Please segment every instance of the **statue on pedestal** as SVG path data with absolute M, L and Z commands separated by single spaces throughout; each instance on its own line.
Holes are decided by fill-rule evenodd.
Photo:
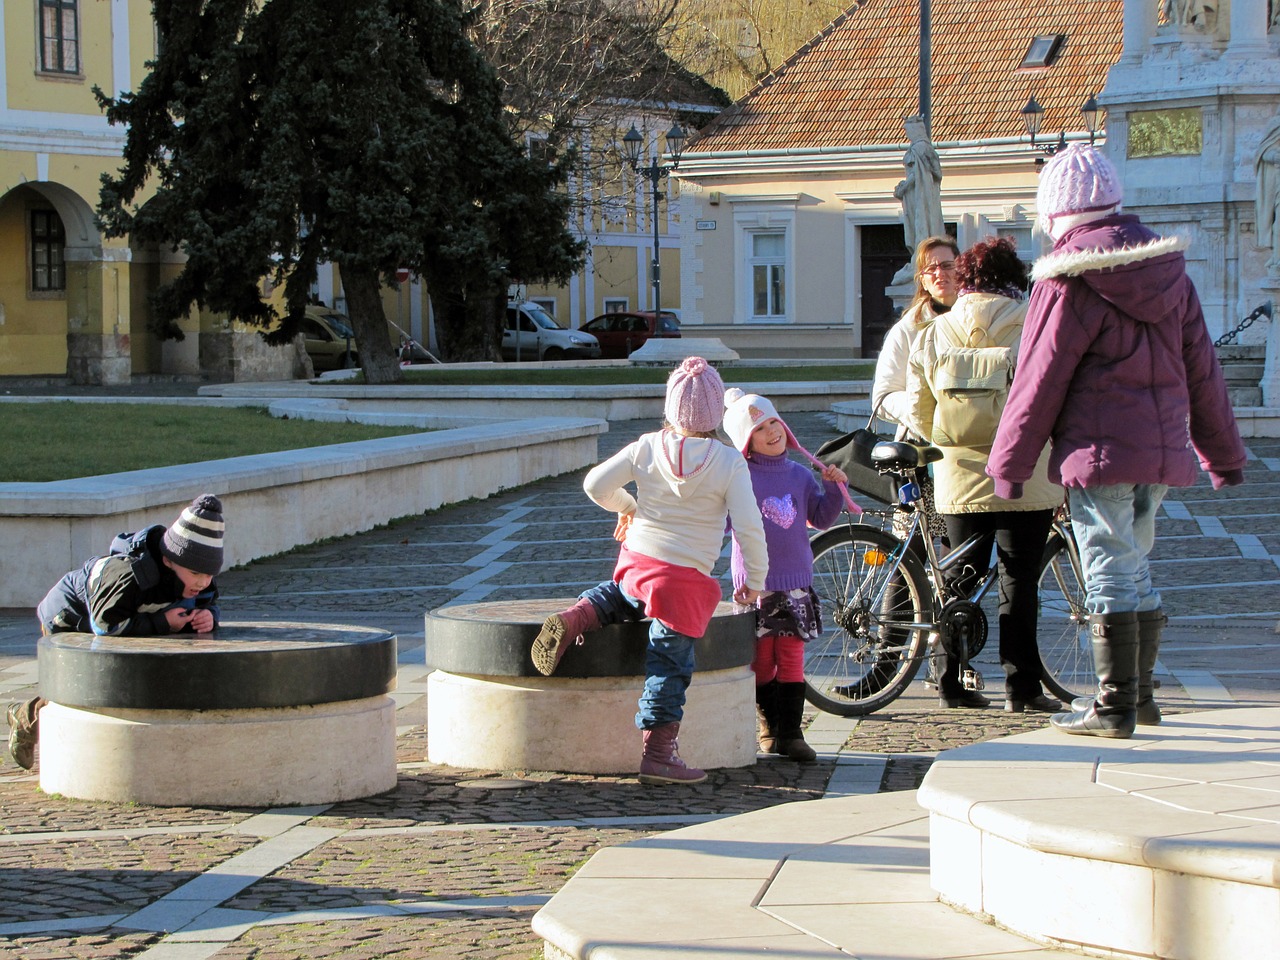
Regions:
M 1161 0 L 1161 18 L 1163 23 L 1180 26 L 1192 27 L 1202 32 L 1212 32 L 1216 24 L 1216 14 L 1217 0 Z
M 1280 113 L 1270 121 L 1264 132 L 1255 161 L 1255 169 L 1257 178 L 1256 205 L 1256 241 L 1258 245 L 1271 250 L 1265 265 L 1269 276 L 1280 277 Z
M 929 137 L 923 118 L 917 115 L 905 118 L 904 124 L 910 144 L 903 158 L 906 177 L 895 186 L 894 197 L 902 201 L 902 213 L 906 246 L 913 254 L 919 242 L 928 237 L 943 234 L 945 230 L 942 212 L 940 188 L 942 173 L 940 158 Z M 914 264 L 910 261 L 894 276 L 892 283 L 896 285 L 911 280 L 914 274 Z

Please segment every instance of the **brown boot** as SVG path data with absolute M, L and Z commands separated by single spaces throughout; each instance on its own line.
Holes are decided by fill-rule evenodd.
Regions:
M 532 646 L 531 655 L 534 666 L 542 675 L 549 676 L 554 673 L 569 646 L 582 642 L 584 632 L 600 628 L 599 613 L 589 599 L 581 598 L 571 607 L 546 619 Z
M 778 685 L 776 681 L 756 686 L 756 708 L 758 727 L 758 744 L 760 753 L 775 754 L 780 753 L 777 743 L 778 716 L 777 711 L 777 691 Z
M 777 752 L 799 762 L 813 762 L 817 757 L 816 751 L 805 741 L 802 730 L 803 712 L 805 699 L 803 682 L 778 683 L 778 747 Z
M 647 784 L 693 784 L 705 781 L 708 775 L 702 770 L 687 766 L 679 756 L 677 741 L 680 723 L 670 722 L 642 732 L 644 746 L 638 781 Z

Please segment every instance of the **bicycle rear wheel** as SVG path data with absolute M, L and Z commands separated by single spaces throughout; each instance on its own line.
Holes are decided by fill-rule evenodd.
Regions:
M 932 598 L 926 574 L 900 540 L 874 527 L 849 523 L 819 535 L 811 543 L 814 556 L 814 589 L 819 599 L 824 632 L 805 644 L 806 697 L 813 706 L 840 716 L 857 716 L 872 712 L 895 700 L 912 681 L 924 659 L 931 622 Z
M 1083 575 L 1074 543 L 1068 543 L 1059 532 L 1050 535 L 1042 562 L 1039 583 L 1040 614 L 1037 639 L 1042 667 L 1042 680 L 1051 693 L 1069 703 L 1071 699 L 1091 693 L 1097 684 L 1089 635 Z

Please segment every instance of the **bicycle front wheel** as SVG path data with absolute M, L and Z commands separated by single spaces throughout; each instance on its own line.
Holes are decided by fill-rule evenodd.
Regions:
M 923 568 L 900 540 L 872 526 L 849 524 L 821 534 L 811 542 L 814 558 L 814 590 L 819 600 L 824 633 L 805 644 L 806 697 L 813 706 L 842 717 L 869 714 L 895 700 L 913 680 L 924 658 L 931 624 L 932 596 Z
M 1077 549 L 1060 532 L 1050 535 L 1042 562 L 1039 583 L 1039 626 L 1037 639 L 1042 667 L 1042 680 L 1051 693 L 1069 703 L 1072 698 L 1092 693 L 1097 683 L 1089 634 L 1083 575 Z

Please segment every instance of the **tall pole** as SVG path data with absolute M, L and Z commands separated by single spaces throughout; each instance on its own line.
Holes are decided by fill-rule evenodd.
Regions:
M 919 68 L 919 91 L 918 112 L 923 120 L 926 134 L 932 138 L 931 121 L 931 11 L 930 0 L 920 0 Z
M 655 160 L 652 170 L 653 208 L 653 257 L 651 269 L 655 317 L 661 318 L 661 270 L 659 246 L 659 204 L 664 195 L 659 189 L 659 181 L 663 171 L 658 166 Z

